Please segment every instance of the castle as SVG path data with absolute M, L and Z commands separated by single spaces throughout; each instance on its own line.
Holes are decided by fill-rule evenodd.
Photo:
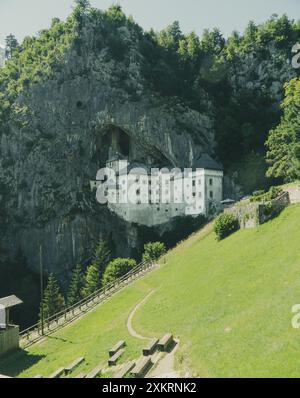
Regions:
M 97 198 L 100 203 L 99 197 L 106 198 L 109 210 L 128 222 L 150 227 L 166 223 L 173 218 L 183 216 L 191 216 L 196 217 L 200 215 L 208 216 L 212 212 L 220 207 L 222 199 L 223 172 L 220 166 L 207 155 L 203 156 L 199 163 L 200 167 L 193 169 L 172 169 L 174 170 L 150 168 L 143 164 L 129 163 L 128 158 L 117 153 L 106 161 L 106 168 L 111 171 L 107 175 L 97 176 L 96 181 L 91 181 L 91 190 L 97 190 Z

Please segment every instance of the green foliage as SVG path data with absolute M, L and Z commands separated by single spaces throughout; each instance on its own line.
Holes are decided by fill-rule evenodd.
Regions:
M 67 306 L 71 306 L 75 304 L 83 298 L 83 290 L 82 292 L 84 285 L 84 278 L 82 270 L 82 265 L 78 264 L 73 271 L 71 277 L 70 284 L 67 297 Z
M 144 248 L 143 261 L 146 262 L 154 262 L 156 261 L 166 253 L 166 248 L 164 244 L 165 243 L 157 242 L 152 242 L 145 244 Z
M 10 34 L 10 35 L 6 37 L 6 50 L 5 55 L 7 59 L 11 59 L 15 50 L 17 50 L 18 46 L 18 42 L 16 38 L 13 34 Z
M 63 295 L 61 294 L 59 286 L 53 274 L 51 274 L 48 279 L 47 287 L 44 292 L 43 300 L 41 304 L 40 315 L 40 321 L 43 314 L 45 320 L 50 317 L 61 311 L 65 308 L 65 301 Z
M 291 80 L 285 87 L 285 98 L 282 104 L 282 108 L 284 113 L 280 123 L 275 129 L 271 130 L 266 144 L 268 149 L 267 156 L 267 161 L 270 166 L 267 173 L 269 177 L 281 178 L 285 182 L 290 182 L 299 179 L 300 175 L 300 78 Z
M 110 258 L 110 250 L 109 250 L 107 242 L 103 241 L 100 241 L 95 250 L 93 258 L 92 263 L 98 270 L 100 277 L 101 277 Z
M 103 286 L 107 285 L 113 282 L 117 279 L 129 272 L 130 270 L 136 266 L 136 261 L 132 259 L 124 258 L 118 258 L 116 259 L 111 261 L 108 265 L 104 273 L 103 278 Z
M 239 226 L 237 218 L 234 215 L 226 213 L 222 213 L 216 220 L 214 226 L 214 231 L 219 241 L 224 239 L 230 235 L 238 230 Z
M 90 296 L 101 288 L 101 279 L 100 274 L 98 269 L 95 265 L 91 264 L 87 269 L 86 276 L 85 274 L 84 286 L 82 290 L 82 296 L 85 297 Z
M 255 191 L 250 199 L 251 202 L 268 202 L 273 200 L 279 197 L 282 192 L 283 192 L 281 188 L 272 186 L 269 190 L 269 191 L 265 193 L 265 192 L 261 190 L 259 191 Z
M 91 265 L 87 269 L 86 274 L 84 280 L 84 285 L 82 289 L 82 296 L 85 297 L 90 295 L 94 293 L 102 287 L 102 280 L 105 269 L 110 258 L 110 252 L 108 248 L 107 243 L 103 241 L 100 241 L 95 250 L 92 261 Z

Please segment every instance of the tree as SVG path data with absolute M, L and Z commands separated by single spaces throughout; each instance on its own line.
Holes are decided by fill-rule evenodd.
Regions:
M 225 45 L 225 40 L 222 34 L 219 29 L 215 28 L 211 31 L 205 28 L 201 41 L 201 48 L 207 53 L 213 55 L 218 55 L 223 49 Z
M 167 49 L 174 50 L 172 51 L 176 51 L 178 50 L 181 39 L 183 39 L 183 35 L 181 31 L 180 26 L 178 21 L 175 21 L 165 29 L 160 32 L 159 34 L 158 41 L 161 46 Z
M 122 258 L 118 258 L 116 259 L 111 261 L 108 265 L 104 273 L 102 282 L 104 286 L 109 284 L 113 282 L 117 279 L 129 272 L 130 270 L 136 266 L 136 262 L 134 259 Z
M 44 292 L 44 295 L 40 310 L 40 321 L 42 316 L 42 312 L 45 320 L 50 317 L 61 311 L 65 308 L 65 301 L 63 296 L 60 291 L 58 284 L 52 273 L 48 279 L 47 287 Z
M 100 280 L 102 276 L 106 266 L 109 261 L 110 257 L 110 252 L 107 243 L 108 242 L 100 241 L 95 250 L 92 263 L 98 270 L 100 275 Z
M 151 242 L 146 244 L 145 243 L 144 248 L 143 261 L 148 262 L 152 262 L 156 261 L 165 254 L 166 250 L 164 243 L 158 242 Z
M 90 265 L 87 269 L 87 270 L 84 282 L 84 286 L 82 290 L 82 296 L 85 297 L 90 296 L 101 288 L 101 280 L 98 268 L 94 265 Z
M 6 37 L 6 45 L 5 56 L 7 59 L 11 59 L 14 51 L 18 48 L 18 42 L 16 38 L 13 34 L 11 34 Z
M 90 1 L 88 0 L 75 0 L 75 6 L 81 8 L 82 10 L 86 10 L 90 8 Z
M 102 284 L 102 277 L 108 262 L 110 258 L 110 252 L 106 242 L 100 241 L 95 250 L 92 261 L 92 264 L 88 267 L 84 281 L 84 286 L 82 290 L 82 293 L 85 297 L 92 294 L 101 288 Z
M 82 29 L 84 18 L 84 17 L 90 9 L 90 4 L 89 0 L 75 0 L 75 5 L 73 14 L 76 22 L 76 28 L 78 32 Z
M 286 183 L 300 178 L 300 79 L 295 78 L 285 86 L 285 98 L 282 104 L 282 108 L 284 113 L 280 123 L 276 128 L 270 131 L 269 136 L 266 143 L 268 150 L 266 158 L 267 162 L 270 166 L 267 172 L 268 177 L 282 178 Z
M 82 273 L 82 268 L 80 264 L 78 264 L 73 271 L 71 279 L 68 293 L 67 298 L 67 302 L 68 306 L 71 306 L 75 304 L 83 298 L 82 290 L 84 286 L 84 277 Z

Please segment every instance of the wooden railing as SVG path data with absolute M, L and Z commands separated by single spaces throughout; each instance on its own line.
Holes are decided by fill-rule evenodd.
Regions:
M 105 301 L 115 293 L 119 291 L 123 287 L 141 276 L 150 269 L 154 267 L 154 264 L 150 262 L 143 262 L 131 270 L 129 272 L 112 283 L 104 287 L 87 297 L 73 305 L 66 308 L 62 311 L 48 318 L 44 319 L 43 328 L 40 322 L 20 332 L 20 347 L 25 348 L 40 340 L 45 336 L 49 335 L 70 323 L 92 309 L 97 305 Z

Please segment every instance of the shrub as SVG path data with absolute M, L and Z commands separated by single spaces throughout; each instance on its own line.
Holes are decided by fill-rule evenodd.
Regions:
M 164 244 L 165 243 L 157 242 L 151 242 L 146 244 L 145 244 L 144 248 L 143 261 L 146 262 L 152 262 L 156 261 L 162 256 L 166 253 L 166 248 Z
M 124 258 L 118 258 L 116 259 L 111 261 L 107 266 L 105 271 L 103 275 L 102 285 L 104 286 L 113 282 L 130 271 L 130 270 L 136 266 L 136 262 L 134 259 Z
M 237 218 L 233 215 L 231 214 L 223 213 L 216 219 L 214 227 L 214 232 L 216 233 L 218 241 L 219 240 L 221 240 L 227 237 L 239 229 L 239 226 Z
M 253 193 L 251 198 L 250 201 L 253 202 L 266 202 L 275 199 L 283 192 L 281 188 L 272 186 L 269 191 L 265 193 L 264 191 L 257 191 Z

